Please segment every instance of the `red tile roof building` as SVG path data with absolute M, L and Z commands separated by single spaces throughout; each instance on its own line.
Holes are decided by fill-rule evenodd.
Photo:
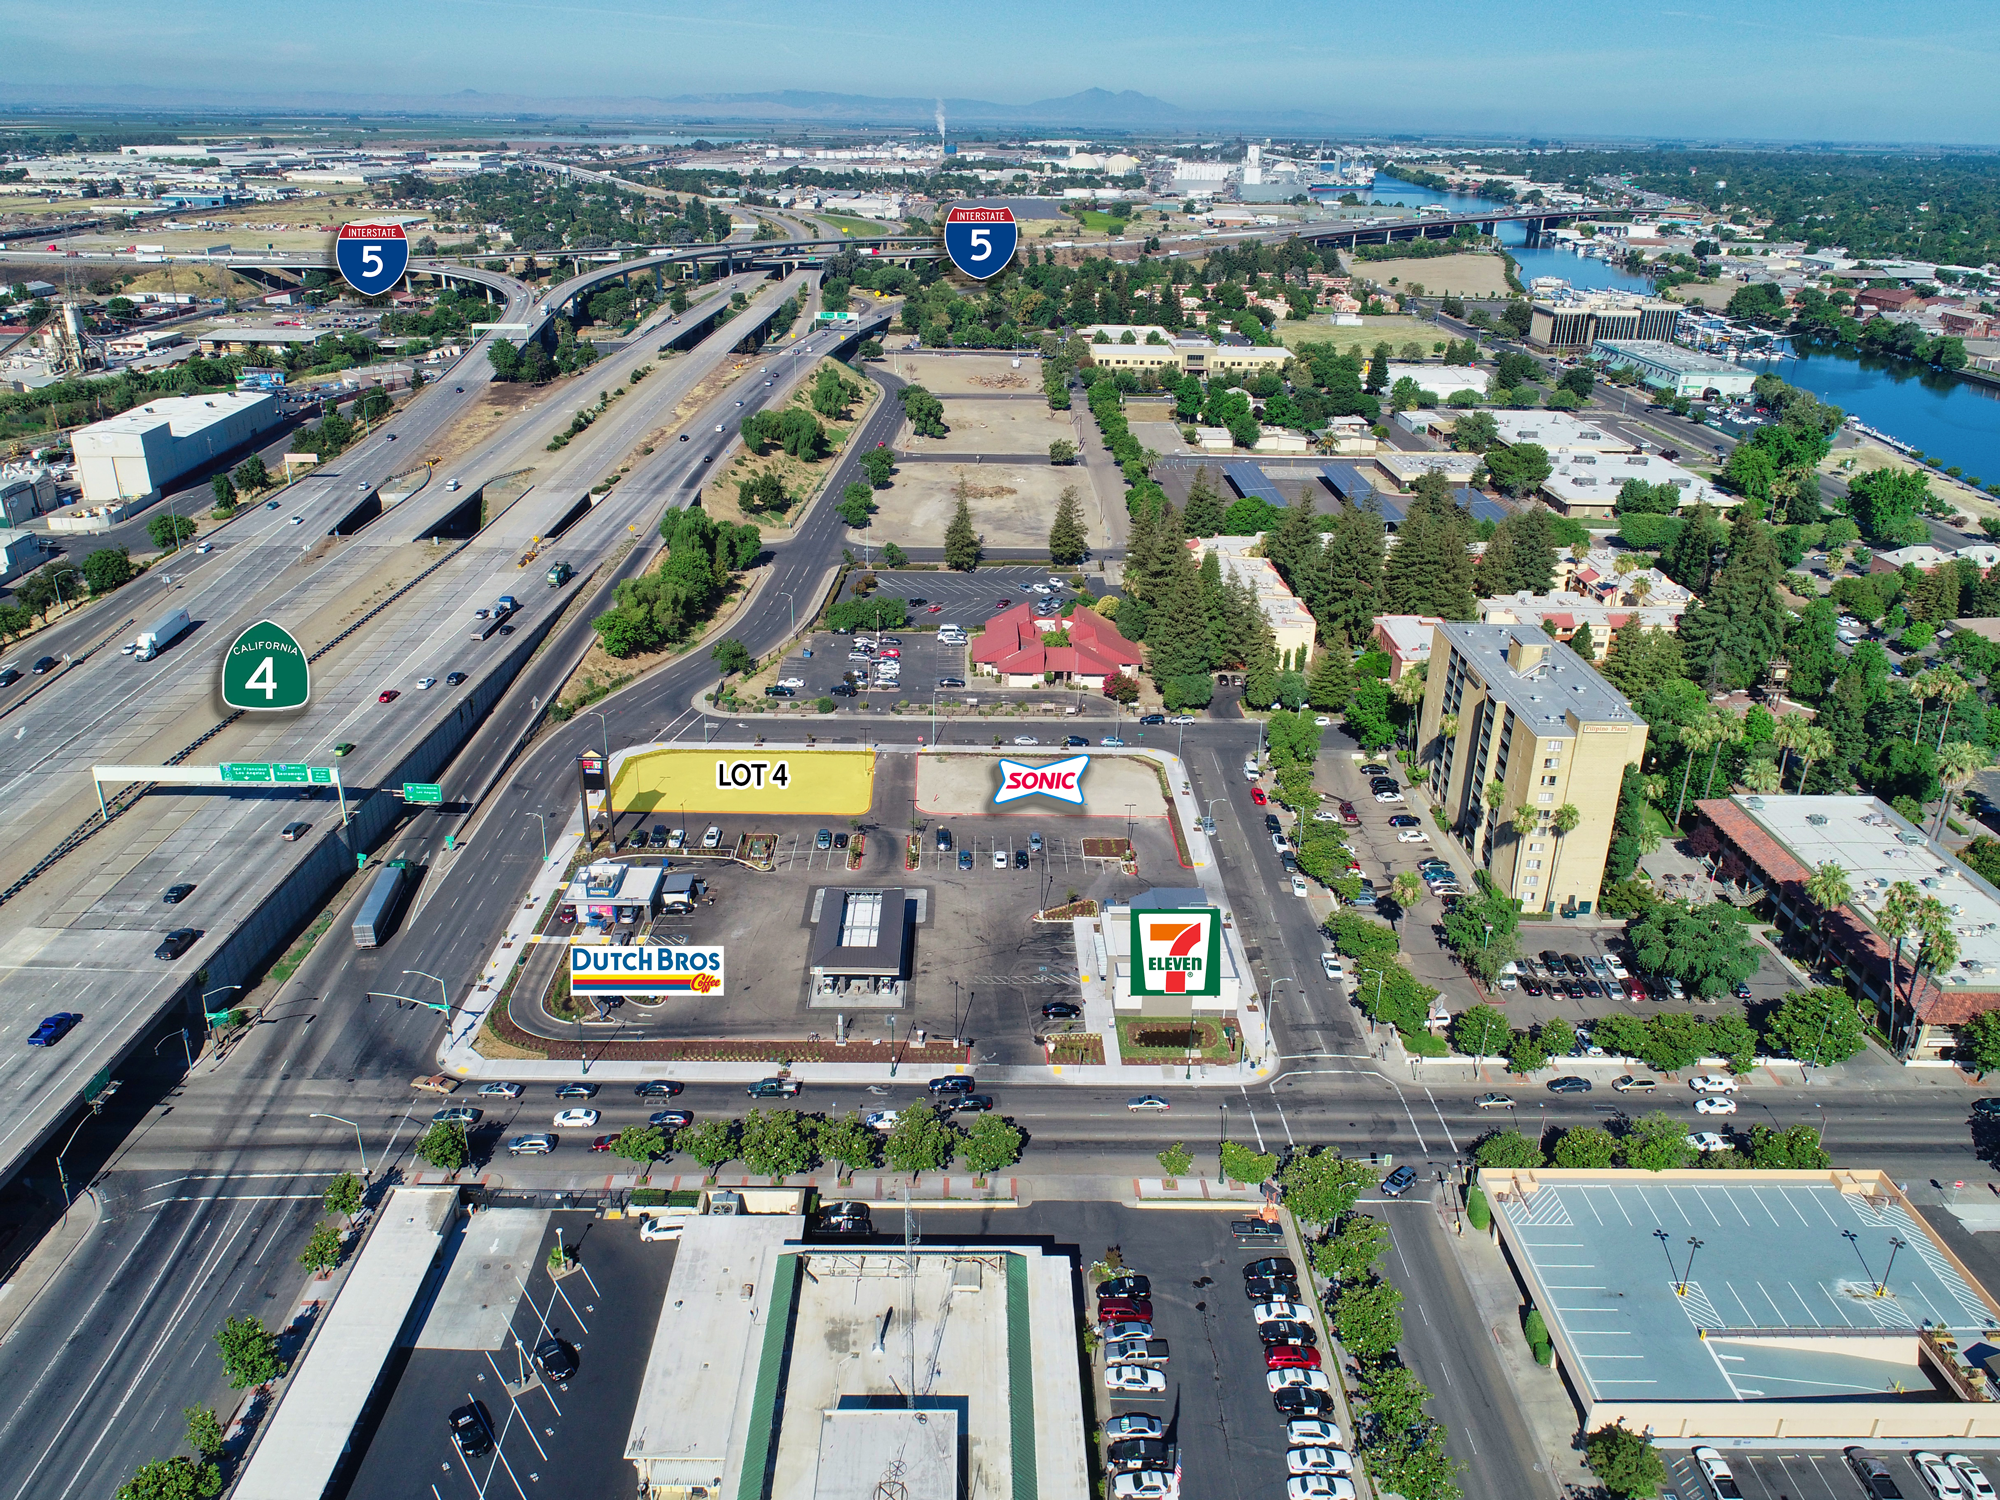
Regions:
M 1142 661 L 1141 648 L 1120 635 L 1107 619 L 1081 606 L 1069 617 L 1036 617 L 1029 603 L 1014 606 L 988 620 L 983 634 L 971 646 L 970 658 L 976 670 L 999 676 L 1007 686 L 1028 686 L 1047 680 L 1050 673 L 1056 681 L 1076 683 L 1101 689 L 1108 675 L 1137 675 Z M 1045 645 L 1044 635 L 1066 629 L 1069 645 Z

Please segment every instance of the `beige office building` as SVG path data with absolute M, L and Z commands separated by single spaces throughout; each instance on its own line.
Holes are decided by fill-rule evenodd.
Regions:
M 1642 762 L 1648 726 L 1621 694 L 1567 646 L 1554 642 L 1536 625 L 1443 623 L 1436 626 L 1420 727 L 1421 766 L 1451 832 L 1483 863 L 1502 891 L 1517 898 L 1523 910 L 1590 912 L 1596 906 L 1625 764 Z M 1565 805 L 1576 807 L 1581 819 L 1567 835 L 1556 835 L 1552 821 Z M 1497 802 L 1489 800 L 1488 789 L 1497 780 L 1503 787 Z

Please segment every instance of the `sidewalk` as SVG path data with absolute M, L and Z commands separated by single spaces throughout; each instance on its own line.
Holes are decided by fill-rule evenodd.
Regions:
M 465 1080 L 554 1081 L 588 1075 L 611 1082 L 637 1082 L 660 1075 L 658 1061 L 487 1059 L 475 1049 L 474 1040 L 514 969 L 537 949 L 533 934 L 583 841 L 583 815 L 580 807 L 569 819 L 502 934 L 472 990 L 458 1004 L 437 1057 L 439 1070 Z M 1140 1066 L 1065 1064 L 980 1069 L 979 1078 L 996 1085 L 1065 1083 L 1141 1089 L 1165 1081 L 1191 1086 L 1235 1087 L 1270 1076 L 1278 1062 L 1261 996 L 1254 996 L 1238 1013 L 1245 1063 L 1236 1065 L 1197 1064 L 1190 1079 L 1182 1062 Z M 1206 898 L 1230 917 L 1230 904 L 1209 839 L 1202 831 L 1186 765 L 1176 756 L 1148 749 L 1110 752 L 1154 760 L 1162 766 L 1187 844 L 1193 872 Z M 793 1063 L 789 1075 L 805 1083 L 891 1083 L 904 1074 L 900 1064 Z M 685 1081 L 750 1083 L 772 1074 L 773 1064 L 676 1062 L 672 1071 Z M 1080 976 L 1089 1016 L 1109 1015 L 1107 976 Z M 613 785 L 622 759 L 656 747 L 637 744 L 614 752 L 608 778 Z M 703 748 L 724 752 L 751 752 L 759 748 L 750 742 L 714 740 Z M 877 753 L 918 753 L 918 745 L 875 746 Z M 1108 1059 L 1117 1057 L 1115 1032 L 1106 1030 Z
M 49 1227 L 0 1290 L 0 1347 L 9 1342 L 16 1326 L 102 1218 L 101 1206 L 94 1190 L 87 1189 L 78 1195 L 67 1213 Z

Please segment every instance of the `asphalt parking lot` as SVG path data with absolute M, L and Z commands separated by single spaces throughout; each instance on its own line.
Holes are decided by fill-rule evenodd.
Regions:
M 1866 1500 L 1867 1493 L 1838 1449 L 1788 1453 L 1760 1452 L 1756 1454 L 1719 1448 L 1745 1500 Z M 1666 1453 L 1669 1481 L 1678 1500 L 1712 1500 L 1713 1492 L 1688 1450 Z M 1871 1447 L 1868 1451 L 1887 1464 L 1906 1500 L 1916 1500 L 1930 1493 L 1906 1455 L 1881 1447 Z M 1971 1455 L 1991 1478 L 2000 1466 L 1989 1453 Z
M 489 1347 L 397 1349 L 385 1379 L 389 1389 L 372 1424 L 360 1428 L 347 1500 L 404 1500 L 413 1495 L 449 1497 L 628 1494 L 634 1471 L 622 1455 L 674 1254 L 672 1243 L 640 1243 L 637 1221 L 597 1221 L 589 1211 L 555 1211 L 526 1265 L 491 1266 L 478 1285 L 496 1302 L 518 1295 L 511 1316 Z M 578 1370 L 570 1380 L 509 1392 L 523 1365 L 514 1338 L 530 1351 L 549 1332 L 572 1343 L 579 1353 Z M 447 1413 L 470 1400 L 485 1406 L 496 1442 L 492 1453 L 468 1459 L 457 1451 L 447 1428 Z M 556 1283 L 546 1265 L 559 1228 L 584 1268 Z M 482 1255 L 480 1216 L 474 1214 L 460 1238 L 454 1260 Z M 417 1343 L 434 1342 L 435 1307 Z
M 968 680 L 966 646 L 944 644 L 930 632 L 892 631 L 883 633 L 878 651 L 870 655 L 857 654 L 857 640 L 876 641 L 870 632 L 857 637 L 818 631 L 808 638 L 804 649 L 787 655 L 777 675 L 781 681 L 801 680 L 806 685 L 795 690 L 798 700 L 811 701 L 850 679 L 857 688 L 882 702 L 928 702 L 941 676 Z M 901 665 L 900 680 L 893 686 L 881 684 L 876 664 L 889 659 L 884 653 L 894 650 Z M 961 690 L 950 689 L 949 696 L 962 696 Z
M 969 575 L 945 571 L 876 571 L 880 592 L 909 600 L 923 598 L 927 604 L 910 608 L 913 619 L 932 627 L 945 622 L 956 623 L 970 629 L 1012 604 L 1047 597 L 1065 600 L 1079 596 L 1066 587 L 1051 597 L 1028 592 L 1034 585 L 1045 583 L 1052 577 L 1066 576 L 1066 570 L 1041 567 L 982 567 Z M 930 604 L 943 606 L 938 613 L 927 613 Z M 995 602 L 1004 597 L 1010 601 L 1002 607 Z
M 1113 1395 L 1104 1389 L 1101 1357 L 1091 1365 L 1089 1399 L 1095 1406 L 1087 1425 L 1095 1429 L 1114 1414 L 1135 1410 L 1160 1417 L 1169 1441 L 1178 1444 L 1185 1495 L 1261 1500 L 1285 1493 L 1286 1426 L 1266 1389 L 1263 1351 L 1242 1286 L 1241 1265 L 1275 1251 L 1239 1248 L 1229 1231 L 1229 1212 L 1139 1210 L 1103 1202 L 1044 1202 L 1019 1210 L 983 1215 L 985 1233 L 1046 1236 L 1071 1251 L 1081 1272 L 1116 1246 L 1127 1268 L 1150 1277 L 1154 1335 L 1169 1344 L 1165 1394 L 1146 1398 Z M 950 1232 L 952 1221 L 931 1213 L 923 1225 L 928 1237 Z M 878 1230 L 899 1229 L 893 1214 L 876 1219 Z M 1084 1306 L 1084 1317 L 1094 1318 L 1094 1306 Z

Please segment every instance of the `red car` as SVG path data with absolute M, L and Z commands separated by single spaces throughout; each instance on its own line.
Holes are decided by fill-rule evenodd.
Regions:
M 926 613 L 935 613 L 942 612 L 943 606 L 939 604 L 932 604 L 926 607 Z
M 1268 801 L 1267 795 L 1262 788 L 1253 786 L 1250 792 L 1253 803 L 1260 806 L 1266 805 Z
M 1273 1370 L 1293 1368 L 1300 1369 L 1320 1369 L 1321 1359 L 1318 1349 L 1297 1345 L 1275 1345 L 1266 1349 L 1267 1369 Z
M 1343 801 L 1340 805 L 1340 810 L 1343 821 L 1348 826 L 1359 826 L 1361 822 L 1360 816 L 1352 803 Z
M 1101 1298 L 1098 1305 L 1098 1316 L 1100 1323 L 1115 1322 L 1151 1322 L 1153 1315 L 1152 1305 L 1149 1299 L 1139 1298 Z
M 602 1152 L 609 1151 L 617 1141 L 618 1135 L 614 1133 L 596 1136 L 592 1141 L 589 1148 L 593 1152 Z
M 378 696 L 378 703 L 389 703 L 395 701 L 400 695 L 400 690 L 389 689 L 381 692 Z
M 1649 999 L 1649 993 L 1644 983 L 1637 976 L 1620 981 L 1629 999 L 1637 1001 L 1643 1001 Z

